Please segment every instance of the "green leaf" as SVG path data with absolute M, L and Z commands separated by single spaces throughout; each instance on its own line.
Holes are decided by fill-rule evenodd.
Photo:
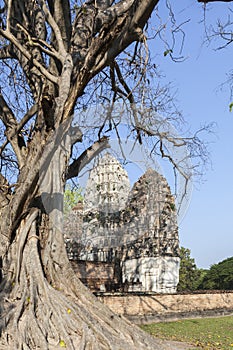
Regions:
M 171 49 L 166 49 L 168 50 L 164 51 L 164 56 L 165 58 L 168 54 L 173 53 L 173 50 Z
M 66 348 L 66 344 L 64 340 L 60 340 L 59 344 L 61 346 L 59 347 Z
M 81 186 L 75 189 L 72 189 L 68 183 L 66 186 L 66 189 L 64 195 L 64 213 L 66 216 L 79 201 L 83 201 L 82 190 Z
M 231 102 L 229 106 L 229 111 L 232 112 L 233 106 L 233 102 Z

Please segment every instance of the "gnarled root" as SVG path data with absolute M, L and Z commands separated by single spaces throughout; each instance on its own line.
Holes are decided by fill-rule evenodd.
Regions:
M 64 347 L 70 350 L 79 350 L 83 349 L 102 350 L 109 349 L 113 350 L 158 349 L 164 349 L 157 340 L 153 339 L 128 321 L 115 315 L 92 295 L 88 289 L 81 284 L 70 267 L 59 273 L 58 278 L 61 287 L 57 288 L 57 282 L 51 284 L 46 277 L 41 256 L 39 240 L 36 231 L 36 214 L 31 214 L 31 220 L 26 221 L 30 224 L 24 227 L 25 232 L 21 231 L 16 243 L 18 257 L 15 261 L 17 279 L 13 282 L 8 280 L 5 284 L 0 296 L 3 301 L 1 315 L 1 331 L 0 346 L 1 350 L 31 350 L 35 349 L 48 350 L 60 349 Z

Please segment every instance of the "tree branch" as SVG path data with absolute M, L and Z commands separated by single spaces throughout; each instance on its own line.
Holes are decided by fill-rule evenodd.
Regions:
M 53 57 L 61 61 L 62 63 L 62 56 L 50 45 L 45 41 L 42 39 L 34 37 L 32 37 L 29 33 L 24 27 L 19 24 L 17 24 L 17 27 L 21 29 L 22 31 L 27 37 L 31 47 L 36 47 L 40 48 L 43 52 L 47 54 L 48 56 Z M 44 47 L 45 45 L 47 48 L 47 49 Z
M 152 0 L 154 1 L 148 0 L 140 0 L 134 3 L 134 5 L 136 10 L 135 11 L 132 15 L 133 15 L 132 20 L 132 25 L 134 28 L 138 28 L 143 29 L 145 25 L 150 17 L 153 10 L 157 4 L 158 4 L 159 0 Z
M 9 131 L 8 135 L 8 139 L 4 142 L 0 148 L 0 156 L 9 142 L 9 140 L 16 136 L 30 119 L 37 113 L 38 108 L 38 104 L 34 104 L 30 109 L 24 116 L 21 120 L 16 127 L 14 127 Z
M 0 207 L 1 209 L 9 203 L 10 199 L 9 200 L 10 192 L 10 187 L 8 182 L 6 178 L 0 173 Z
M 95 19 L 95 32 L 99 31 L 103 25 L 108 25 L 112 20 L 117 18 L 117 17 L 121 16 L 130 9 L 134 1 L 135 0 L 125 0 L 117 3 L 117 4 L 108 8 L 106 3 L 100 7 L 100 10 L 99 10 Z
M 58 83 L 58 77 L 56 77 L 48 72 L 46 68 L 35 59 L 33 57 L 29 51 L 22 45 L 20 43 L 17 39 L 12 33 L 7 30 L 2 30 L 0 27 L 0 34 L 5 38 L 9 40 L 22 54 L 24 56 L 35 65 L 39 72 L 41 72 L 47 79 L 56 84 Z
M 131 4 L 127 11 L 125 11 L 123 15 L 118 17 L 113 22 L 113 20 L 107 25 L 103 25 L 98 36 L 92 38 L 90 45 L 88 48 L 88 53 L 85 57 L 85 61 L 75 75 L 73 85 L 70 92 L 69 97 L 66 103 L 66 108 L 64 116 L 65 120 L 72 112 L 77 99 L 82 94 L 85 87 L 92 78 L 105 67 L 113 61 L 115 57 L 121 53 L 124 49 L 134 41 L 142 39 L 142 30 L 152 12 L 152 11 L 159 1 L 160 0 L 138 0 L 131 2 L 125 0 L 120 4 L 126 9 L 127 4 Z M 84 54 L 86 49 L 80 42 L 80 50 L 84 49 Z M 73 42 L 75 39 L 73 36 Z
M 11 45 L 7 45 L 3 47 L 2 47 L 0 51 L 0 59 L 5 59 L 12 58 L 11 47 Z
M 72 146 L 78 142 L 81 142 L 82 140 L 83 135 L 81 129 L 77 126 L 75 126 L 71 128 L 71 136 L 70 134 L 71 140 L 71 144 Z
M 5 133 L 17 157 L 19 165 L 19 168 L 23 166 L 25 160 L 25 156 L 24 151 L 25 143 L 23 137 L 22 137 L 15 133 L 15 129 L 17 129 L 18 125 L 17 121 L 12 111 L 5 100 L 1 93 L 0 95 L 0 117 L 2 121 L 6 128 L 6 132 Z M 14 129 L 13 134 L 12 136 L 12 130 Z
M 125 13 L 125 16 L 119 17 L 115 27 L 114 25 L 115 40 L 111 40 L 110 43 L 111 43 L 104 52 L 97 56 L 95 65 L 93 71 L 95 71 L 95 74 L 99 72 L 105 66 L 110 62 L 121 52 L 129 45 L 133 42 L 137 40 L 144 40 L 143 31 L 142 33 L 143 28 L 150 16 L 154 8 L 160 0 L 139 0 L 133 2 L 127 11 L 123 11 L 122 14 Z M 100 39 L 99 47 L 102 44 Z M 106 42 L 106 35 L 104 35 L 104 38 Z M 110 33 L 112 28 L 109 28 Z M 122 7 L 125 9 L 127 7 Z M 90 49 L 90 54 L 92 51 Z M 119 35 L 115 34 L 119 33 Z
M 190 179 L 191 175 L 184 172 L 182 166 L 179 165 L 173 158 L 173 157 L 164 151 L 163 142 L 162 137 L 160 137 L 160 144 L 159 142 L 160 147 L 160 151 L 162 158 L 166 158 L 170 161 L 174 168 L 175 169 L 183 176 L 186 182 Z
M 0 92 L 0 117 L 7 130 L 11 128 L 13 128 L 17 125 L 17 121 L 12 111 L 8 105 L 2 94 Z
M 48 0 L 48 5 L 51 13 L 59 27 L 61 32 L 61 34 L 66 50 L 68 50 L 70 45 L 71 33 L 72 29 L 70 11 L 70 1 L 68 0 L 58 0 L 54 1 L 52 0 Z
M 58 25 L 54 19 L 44 0 L 40 0 L 39 3 L 41 4 L 42 8 L 46 16 L 46 18 L 53 31 L 57 42 L 59 54 L 60 53 L 63 57 L 64 60 L 67 53 L 66 48 L 65 48 L 62 36 L 60 29 Z
M 24 116 L 21 120 L 19 124 L 18 125 L 17 132 L 19 132 L 30 119 L 37 113 L 38 109 L 38 104 L 36 104 L 38 103 L 34 104 Z
M 105 149 L 110 147 L 108 142 L 108 138 L 105 136 L 99 140 L 93 143 L 93 145 L 91 146 L 80 155 L 79 158 L 73 161 L 68 168 L 66 179 L 67 180 L 77 176 L 84 167 L 96 156 Z
M 101 28 L 105 27 L 105 30 L 108 26 L 110 27 L 111 23 L 126 12 L 127 12 L 132 5 L 135 0 L 125 0 L 120 2 L 113 6 L 107 6 L 113 1 L 100 1 L 95 3 L 95 7 L 93 4 L 88 4 L 84 3 L 82 7 L 77 12 L 76 17 L 74 23 L 72 37 L 72 45 L 73 49 L 72 53 L 75 58 L 75 61 L 79 61 L 83 62 L 88 51 L 92 44 L 95 39 L 97 33 L 100 32 Z
M 138 116 L 137 115 L 137 111 L 134 98 L 132 91 L 127 84 L 123 77 L 119 66 L 116 61 L 115 63 L 114 61 L 114 67 L 115 67 L 118 78 L 121 84 L 127 93 L 127 99 L 129 100 L 130 104 L 132 110 L 135 123 L 136 130 L 137 134 L 137 138 L 140 144 L 142 144 L 141 134 L 140 132 L 140 128 L 138 128 L 139 124 Z
M 6 24 L 6 30 L 10 32 L 10 23 L 11 19 L 12 5 L 12 0 L 9 0 L 7 4 L 8 10 Z

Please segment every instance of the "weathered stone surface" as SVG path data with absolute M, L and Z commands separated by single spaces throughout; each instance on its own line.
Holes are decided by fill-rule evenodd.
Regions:
M 124 284 L 128 281 L 137 282 L 141 283 L 141 291 L 152 291 L 160 293 L 175 293 L 178 282 L 178 276 L 177 272 L 179 269 L 179 258 L 177 257 L 159 256 L 161 257 L 141 257 L 137 259 L 129 259 L 124 261 L 122 265 L 122 280 Z M 136 291 L 140 288 L 136 285 L 135 289 L 133 284 L 129 289 L 129 291 Z
M 100 290 L 100 284 L 102 290 L 149 291 L 175 293 L 178 282 L 179 266 L 179 244 L 175 205 L 170 189 L 164 177 L 152 169 L 148 169 L 144 175 L 140 177 L 131 190 L 127 174 L 120 164 L 114 157 L 107 153 L 94 167 L 90 173 L 84 200 L 84 208 L 79 204 L 68 217 L 65 226 L 65 236 L 67 244 L 67 249 L 70 259 L 74 261 L 79 261 L 80 271 L 76 267 L 77 272 L 85 283 L 93 288 L 94 273 L 96 277 L 96 290 Z M 100 264 L 111 264 L 113 273 L 109 277 L 108 284 Z M 83 262 L 92 262 L 92 273 L 87 269 L 83 269 Z

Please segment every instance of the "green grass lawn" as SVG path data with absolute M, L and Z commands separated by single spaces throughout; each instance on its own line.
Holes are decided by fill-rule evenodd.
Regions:
M 173 322 L 159 323 L 155 323 L 141 326 L 142 329 L 155 336 L 159 338 L 164 339 L 187 342 L 194 345 L 195 348 L 199 349 L 212 350 L 219 349 L 223 350 L 227 349 L 233 349 L 233 316 L 225 316 L 227 317 L 210 318 L 194 319 L 177 321 Z

